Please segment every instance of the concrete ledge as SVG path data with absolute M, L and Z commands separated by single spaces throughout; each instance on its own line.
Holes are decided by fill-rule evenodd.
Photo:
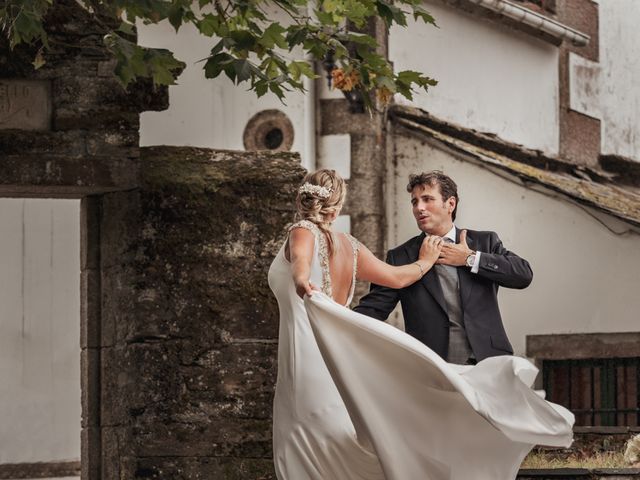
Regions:
M 0 479 L 25 479 L 48 478 L 75 477 L 80 475 L 80 461 L 71 461 L 69 462 L 48 462 L 0 464 Z
M 576 360 L 582 359 L 640 357 L 640 332 L 616 332 L 610 333 L 564 334 L 530 335 L 526 336 L 526 355 L 537 360 L 563 360 L 567 359 Z
M 566 480 L 581 479 L 598 480 L 602 479 L 613 480 L 618 480 L 635 479 L 640 478 L 640 469 L 595 469 L 561 468 L 559 469 L 521 469 L 518 474 L 517 479 L 522 480 Z

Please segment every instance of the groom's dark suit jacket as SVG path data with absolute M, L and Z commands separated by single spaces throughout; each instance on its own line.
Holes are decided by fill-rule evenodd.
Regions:
M 470 249 L 481 252 L 479 273 L 472 273 L 468 267 L 457 267 L 465 328 L 470 344 L 477 360 L 492 356 L 513 354 L 513 350 L 505 332 L 498 305 L 497 295 L 499 286 L 520 289 L 526 288 L 531 282 L 533 274 L 528 262 L 504 248 L 496 232 L 467 230 L 467 243 Z M 436 272 L 432 268 L 421 280 L 405 288 L 393 289 L 372 284 L 369 292 L 353 310 L 380 320 L 385 320 L 400 300 L 404 318 L 406 332 L 421 341 L 445 359 L 447 358 L 449 326 L 446 304 Z M 387 252 L 386 262 L 392 265 L 409 264 L 416 261 L 425 234 L 424 233 Z M 456 229 L 457 243 L 462 229 Z

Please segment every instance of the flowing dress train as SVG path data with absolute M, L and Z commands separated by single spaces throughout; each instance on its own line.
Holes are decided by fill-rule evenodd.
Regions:
M 573 415 L 563 407 L 544 400 L 531 387 L 538 370 L 526 359 L 510 356 L 490 357 L 471 367 L 449 364 L 421 342 L 390 325 L 354 312 L 332 300 L 326 240 L 317 227 L 308 221 L 294 225 L 311 230 L 316 236 L 310 281 L 324 290 L 302 300 L 297 296 L 283 246 L 269 269 L 269 283 L 277 299 L 280 311 L 278 374 L 274 404 L 273 439 L 275 469 L 279 480 L 507 480 L 515 478 L 521 462 L 534 445 L 569 446 L 572 440 Z M 358 241 L 350 237 L 353 248 L 354 272 L 348 304 L 352 298 L 357 266 Z

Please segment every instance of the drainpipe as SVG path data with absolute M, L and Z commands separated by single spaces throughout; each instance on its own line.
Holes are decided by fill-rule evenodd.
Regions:
M 303 77 L 303 84 L 305 89 L 304 98 L 304 115 L 305 119 L 304 126 L 304 151 L 303 166 L 310 171 L 317 170 L 316 144 L 317 140 L 316 129 L 316 117 L 318 105 L 316 97 L 317 94 L 315 86 L 316 80 Z M 316 4 L 315 0 L 312 0 L 307 3 L 307 13 L 311 19 L 315 19 L 314 8 Z M 311 65 L 315 73 L 315 61 L 311 55 L 307 54 L 304 59 Z
M 315 80 L 304 77 L 303 84 L 305 89 L 304 98 L 304 115 L 305 119 L 304 124 L 304 146 L 303 167 L 307 168 L 311 172 L 317 169 L 316 154 L 316 97 Z M 315 61 L 309 56 L 304 59 L 313 66 Z

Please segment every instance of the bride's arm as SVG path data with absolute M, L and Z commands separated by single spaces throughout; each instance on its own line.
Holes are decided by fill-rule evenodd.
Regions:
M 431 269 L 438 259 L 443 244 L 441 237 L 429 236 L 422 242 L 418 260 L 410 264 L 399 266 L 392 266 L 376 258 L 371 251 L 362 244 L 360 248 L 358 262 L 358 279 L 370 282 L 379 285 L 396 289 L 407 287 L 418 280 Z
M 317 289 L 309 282 L 310 276 L 311 263 L 314 249 L 314 242 L 315 238 L 313 233 L 307 229 L 303 228 L 293 228 L 290 233 L 289 240 L 289 247 L 291 262 L 291 270 L 297 294 L 302 298 L 305 294 L 311 295 L 313 290 Z

